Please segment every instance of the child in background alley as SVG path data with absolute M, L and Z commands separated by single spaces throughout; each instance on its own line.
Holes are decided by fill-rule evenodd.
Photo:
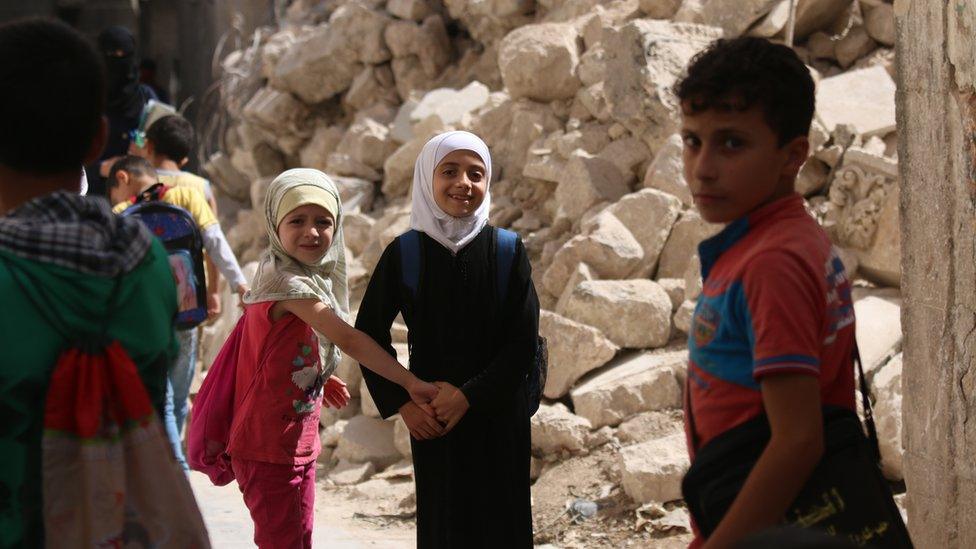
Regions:
M 710 442 L 764 413 L 768 419 L 770 436 L 733 502 L 707 541 L 698 536 L 692 546 L 725 547 L 780 522 L 824 454 L 823 405 L 854 411 L 854 314 L 850 292 L 850 284 L 825 232 L 805 210 L 803 198 L 794 192 L 794 181 L 809 152 L 808 134 L 814 110 L 814 84 L 808 70 L 791 49 L 756 37 L 717 41 L 693 60 L 675 91 L 681 102 L 684 172 L 698 209 L 707 222 L 728 224 L 721 233 L 701 243 L 699 250 L 705 287 L 695 310 L 688 344 L 690 353 L 686 392 L 686 427 L 693 466 Z
M 350 399 L 344 383 L 332 374 L 340 359 L 340 349 L 404 389 L 410 400 L 424 406 L 439 392 L 434 385 L 420 381 L 362 332 L 347 325 L 348 297 L 341 203 L 336 185 L 323 173 L 312 169 L 291 169 L 278 176 L 268 187 L 265 211 L 270 247 L 261 262 L 251 291 L 246 294 L 240 341 L 237 350 L 235 402 L 227 452 L 231 457 L 232 468 L 255 524 L 255 542 L 261 549 L 311 547 L 314 495 L 315 461 L 320 451 L 319 420 L 323 395 L 330 406 L 343 407 Z
M 57 538 L 64 532 L 45 532 L 42 510 L 67 503 L 42 501 L 42 443 L 46 399 L 58 355 L 78 341 L 96 338 L 99 327 L 107 324 L 107 338 L 118 341 L 132 360 L 157 413 L 163 410 L 166 373 L 178 350 L 172 322 L 176 312 L 175 290 L 166 251 L 137 220 L 115 217 L 103 199 L 78 195 L 82 165 L 98 159 L 107 138 L 105 68 L 100 56 L 83 36 L 62 23 L 45 20 L 25 20 L 0 25 L 0 115 L 6 131 L 0 132 L 0 319 L 0 523 L 0 547 L 41 547 L 81 541 Z M 57 315 L 47 315 L 35 303 L 48 303 Z M 120 392 L 134 393 L 133 387 L 119 387 Z M 71 501 L 70 506 L 85 506 L 85 502 Z
M 149 193 L 162 201 L 182 208 L 191 214 L 201 233 L 204 249 L 234 289 L 241 295 L 248 289 L 247 282 L 212 211 L 199 191 L 188 187 L 169 187 L 157 181 L 156 172 L 146 159 L 135 156 L 124 156 L 114 164 L 107 179 L 108 192 L 115 206 L 115 213 L 121 213 L 134 204 L 137 197 L 143 193 Z M 170 442 L 179 463 L 185 470 L 189 469 L 182 448 L 182 429 L 187 415 L 189 391 L 194 377 L 199 334 L 196 328 L 177 331 L 180 348 L 179 357 L 169 372 L 164 422 Z M 208 303 L 220 297 L 215 295 L 216 279 L 214 275 L 208 288 Z
M 194 145 L 195 133 L 189 121 L 178 115 L 165 115 L 151 122 L 141 142 L 137 139 L 130 143 L 130 153 L 147 159 L 155 169 L 159 182 L 168 187 L 187 187 L 195 189 L 203 194 L 215 217 L 218 213 L 217 206 L 211 183 L 206 179 L 181 169 L 187 164 Z M 208 303 L 208 317 L 212 319 L 217 317 L 221 311 L 219 272 L 214 260 L 209 254 L 205 254 L 205 264 L 207 277 Z
M 526 377 L 532 367 L 537 345 L 539 306 L 532 280 L 529 260 L 521 241 L 516 241 L 509 273 L 498 274 L 496 248 L 499 244 L 499 232 L 487 224 L 490 205 L 491 158 L 485 142 L 469 132 L 456 131 L 437 135 L 426 144 L 415 164 L 412 197 L 411 225 L 419 242 L 408 248 L 401 236 L 386 248 L 371 278 L 359 310 L 356 326 L 378 341 L 394 357 L 389 328 L 399 312 L 409 328 L 410 368 L 423 378 L 442 380 L 432 415 L 412 401 L 404 390 L 364 369 L 364 380 L 383 418 L 400 413 L 410 432 L 417 496 L 417 548 L 531 548 L 533 544 L 529 470 L 530 438 Z M 407 289 L 402 268 L 406 253 L 417 254 L 408 260 L 419 262 L 417 288 Z M 504 301 L 497 277 L 508 275 Z

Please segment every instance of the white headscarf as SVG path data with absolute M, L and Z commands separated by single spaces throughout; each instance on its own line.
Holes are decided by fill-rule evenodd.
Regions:
M 415 164 L 412 193 L 411 228 L 427 234 L 455 254 L 477 236 L 488 222 L 490 203 L 491 159 L 487 145 L 477 136 L 465 131 L 450 131 L 436 136 L 426 143 Z M 446 213 L 436 204 L 433 194 L 433 181 L 434 171 L 444 157 L 456 150 L 468 150 L 477 154 L 485 164 L 486 191 L 484 201 L 472 215 L 462 218 L 456 218 Z
M 327 175 L 318 170 L 299 168 L 285 171 L 272 181 L 268 188 L 265 204 L 266 226 L 271 244 L 261 260 L 250 291 L 244 297 L 244 302 L 248 304 L 261 302 L 303 299 L 318 299 L 331 308 L 344 320 L 348 321 L 349 311 L 345 248 L 342 224 L 343 217 L 341 201 L 336 185 Z M 330 248 L 317 264 L 309 265 L 299 262 L 287 254 L 277 234 L 279 206 L 288 191 L 303 185 L 315 186 L 334 196 L 338 210 L 335 214 L 335 230 Z M 324 376 L 328 377 L 335 369 L 341 358 L 338 348 L 321 334 L 317 333 Z

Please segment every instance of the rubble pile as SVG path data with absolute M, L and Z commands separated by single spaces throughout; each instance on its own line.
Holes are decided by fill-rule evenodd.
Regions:
M 716 38 L 749 34 L 783 41 L 789 20 L 789 0 L 484 0 L 295 0 L 276 28 L 260 28 L 246 47 L 222 59 L 222 114 L 230 122 L 205 170 L 236 208 L 223 208 L 229 240 L 242 263 L 255 261 L 267 244 L 261 210 L 264 188 L 283 169 L 302 166 L 318 168 L 337 178 L 347 213 L 344 221 L 354 310 L 383 248 L 409 226 L 409 194 L 415 158 L 428 138 L 447 129 L 468 129 L 485 139 L 493 154 L 491 223 L 520 232 L 529 252 L 542 305 L 541 331 L 550 344 L 550 374 L 541 411 L 533 418 L 533 475 L 542 483 L 560 464 L 609 446 L 617 453 L 609 474 L 635 506 L 680 499 L 680 478 L 687 466 L 680 411 L 687 356 L 683 346 L 701 284 L 696 244 L 722 228 L 704 222 L 694 209 L 683 173 L 676 100 L 669 91 L 692 56 Z M 797 0 L 794 46 L 817 80 L 817 112 L 810 135 L 811 155 L 800 174 L 797 187 L 840 251 L 849 274 L 858 279 L 857 307 L 860 348 L 872 377 L 887 476 L 901 480 L 898 163 L 894 94 L 894 20 L 891 3 L 880 0 Z M 332 468 L 328 483 L 357 484 L 409 458 L 409 436 L 400 419 L 381 420 L 354 363 L 346 358 L 338 370 L 356 398 L 347 409 L 323 413 L 323 463 Z M 228 315 L 206 331 L 204 361 L 207 365 L 235 320 Z M 406 363 L 405 326 L 397 323 L 394 333 L 401 361 Z

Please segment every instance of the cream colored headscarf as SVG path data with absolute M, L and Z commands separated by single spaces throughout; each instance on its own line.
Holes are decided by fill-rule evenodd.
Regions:
M 476 135 L 463 131 L 450 131 L 436 136 L 426 143 L 415 164 L 412 193 L 411 228 L 425 233 L 455 254 L 475 238 L 488 222 L 490 206 L 491 160 L 487 145 Z M 477 154 L 485 164 L 486 191 L 484 201 L 472 215 L 464 218 L 456 218 L 444 212 L 436 203 L 433 196 L 433 177 L 435 169 L 445 156 L 456 150 L 469 150 Z
M 250 290 L 244 297 L 245 304 L 264 302 L 303 299 L 318 299 L 331 308 L 344 320 L 349 321 L 348 291 L 345 249 L 342 225 L 343 216 L 340 196 L 335 183 L 325 174 L 317 170 L 300 168 L 285 171 L 272 181 L 268 188 L 265 204 L 266 227 L 270 241 L 269 248 L 262 258 Z M 287 254 L 277 234 L 277 227 L 281 217 L 306 202 L 293 200 L 296 195 L 312 195 L 321 193 L 288 193 L 303 186 L 311 186 L 326 192 L 335 199 L 335 230 L 331 246 L 317 264 L 309 265 L 299 262 Z M 321 334 L 317 333 L 323 372 L 326 377 L 333 373 L 341 358 L 338 348 Z M 283 199 L 289 207 L 287 212 L 281 208 Z

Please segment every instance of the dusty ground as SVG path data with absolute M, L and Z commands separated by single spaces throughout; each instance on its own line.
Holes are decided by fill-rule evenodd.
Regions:
M 413 524 L 398 521 L 381 525 L 354 518 L 359 505 L 342 494 L 320 488 L 316 496 L 316 516 L 313 534 L 313 545 L 320 548 L 337 549 L 411 549 L 415 547 Z M 216 549 L 253 549 L 253 526 L 238 489 L 235 483 L 221 487 L 214 487 L 202 473 L 191 472 L 190 480 L 209 531 L 212 545 Z
M 614 458 L 614 449 L 608 446 L 586 457 L 564 461 L 547 470 L 532 489 L 537 546 L 565 548 L 642 547 L 678 548 L 687 546 L 690 536 L 656 532 L 650 523 L 638 528 L 639 519 L 635 507 L 620 491 L 612 477 L 605 474 Z M 413 482 L 402 470 L 393 474 L 381 474 L 366 482 L 355 486 L 334 486 L 320 473 L 316 504 L 316 516 L 313 546 L 334 549 L 415 549 Z M 253 527 L 236 484 L 214 488 L 203 474 L 192 472 L 189 478 L 207 524 L 213 546 L 218 549 L 243 549 L 253 547 Z M 583 520 L 566 511 L 567 504 L 579 498 L 595 501 L 600 506 L 596 516 Z

